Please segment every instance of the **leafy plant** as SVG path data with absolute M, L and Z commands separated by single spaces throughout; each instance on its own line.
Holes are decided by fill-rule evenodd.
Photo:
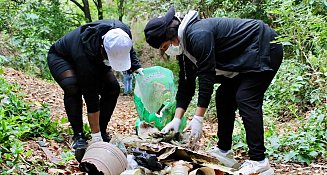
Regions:
M 291 114 L 295 116 L 298 116 L 325 103 L 327 98 L 326 81 L 327 62 L 325 60 L 327 53 L 327 33 L 326 14 L 320 12 L 316 9 L 321 9 L 321 1 L 317 0 L 307 1 L 299 1 L 291 0 L 283 1 L 277 0 L 267 1 L 266 8 L 269 13 L 274 20 L 274 24 L 279 34 L 277 41 L 285 44 L 285 59 L 292 59 L 290 60 L 285 60 L 273 84 L 267 93 L 267 100 L 272 102 L 267 104 L 275 105 L 272 107 L 267 107 L 268 111 L 274 108 L 279 111 L 285 111 L 287 115 Z M 275 111 L 274 114 L 281 115 Z
M 278 117 L 283 118 L 289 116 L 298 116 L 305 111 L 306 103 L 304 100 L 305 91 L 308 86 L 309 82 L 307 78 L 303 76 L 303 71 L 304 73 L 305 67 L 301 64 L 300 64 L 293 60 L 285 60 L 275 78 L 265 94 L 265 99 L 264 108 L 265 114 L 271 117 Z
M 297 127 L 291 126 L 291 124 L 284 134 L 280 135 L 274 134 L 268 138 L 267 151 L 268 154 L 274 157 L 278 160 L 281 160 L 286 162 L 290 161 L 301 162 L 308 164 L 310 164 L 312 160 L 316 159 L 320 157 L 325 159 L 327 155 L 327 147 L 326 149 L 327 141 L 327 115 L 326 117 L 327 109 L 327 105 L 325 105 L 320 108 L 316 110 L 311 111 L 307 118 L 303 118 L 301 124 Z
M 270 21 L 267 16 L 266 12 L 264 11 L 263 4 L 258 1 L 253 1 L 241 0 L 243 1 L 237 0 L 224 0 L 217 3 L 217 1 L 205 1 L 208 3 L 215 3 L 217 7 L 213 9 L 215 10 L 212 16 L 217 17 L 223 17 L 242 18 L 247 18 L 260 19 L 268 23 L 270 23 Z
M 0 76 L 0 147 L 0 164 L 6 164 L 6 166 L 2 169 L 3 173 L 19 172 L 19 167 L 18 165 L 24 163 L 22 157 L 25 153 L 24 145 L 25 145 L 24 140 L 29 139 L 35 137 L 43 137 L 48 139 L 52 139 L 57 141 L 61 141 L 64 139 L 60 133 L 60 129 L 58 121 L 53 121 L 50 117 L 49 109 L 44 105 L 38 109 L 33 109 L 30 104 L 23 101 L 23 94 L 17 93 L 20 91 L 18 87 L 8 83 Z M 26 152 L 26 153 L 28 157 L 28 152 Z
M 327 66 L 327 63 L 318 58 L 325 58 L 326 54 L 327 44 L 326 45 L 327 37 L 327 26 L 326 22 L 327 16 L 315 13 L 315 7 L 307 1 L 299 3 L 295 0 L 289 0 L 285 1 L 277 0 L 273 0 L 268 3 L 266 8 L 270 15 L 275 19 L 274 23 L 275 27 L 279 34 L 279 37 L 277 41 L 286 44 L 291 48 L 287 50 L 290 58 L 294 58 L 310 67 L 311 71 L 317 72 L 323 70 L 319 69 Z
M 74 24 L 66 17 L 62 10 L 59 0 L 50 0 L 44 1 L 32 0 L 27 2 L 15 3 L 12 1 L 0 1 L 3 6 L 1 8 L 5 9 L 4 11 L 0 10 L 0 16 L 4 16 L 4 18 L 0 18 L 1 23 L 4 27 L 0 29 L 6 34 L 12 36 L 6 44 L 12 46 L 17 53 L 14 55 L 7 55 L 8 59 L 7 64 L 17 69 L 23 70 L 30 73 L 38 75 L 44 78 L 51 79 L 51 76 L 47 67 L 46 60 L 47 52 L 51 44 L 65 34 Z

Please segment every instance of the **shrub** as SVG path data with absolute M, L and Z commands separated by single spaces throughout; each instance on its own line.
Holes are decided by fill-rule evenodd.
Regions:
M 65 34 L 75 24 L 66 18 L 60 5 L 59 0 L 51 0 L 43 1 L 33 0 L 25 2 L 16 3 L 12 1 L 0 1 L 1 7 L 6 10 L 0 10 L 0 24 L 3 26 L 0 30 L 11 37 L 6 43 L 6 47 L 10 46 L 15 51 L 15 55 L 5 55 L 9 57 L 9 59 L 6 63 L 14 68 L 38 75 L 44 78 L 50 79 L 51 76 L 47 67 L 46 60 L 47 52 L 51 44 Z
M 63 136 L 60 134 L 58 129 L 60 129 L 58 121 L 53 121 L 50 117 L 49 110 L 44 103 L 41 108 L 37 109 L 32 109 L 31 105 L 23 101 L 23 95 L 19 93 L 20 89 L 18 87 L 8 83 L 0 76 L 0 147 L 0 165 L 3 163 L 7 165 L 5 167 L 1 166 L 0 170 L 4 173 L 10 170 L 13 173 L 17 173 L 15 169 L 17 168 L 19 169 L 16 165 L 24 163 L 22 157 L 31 155 L 31 152 L 25 152 L 24 148 L 25 142 L 23 141 L 35 137 L 43 137 L 49 139 L 53 139 L 59 141 L 63 140 Z
M 313 160 L 317 160 L 319 158 L 323 158 L 326 162 L 327 151 L 326 147 L 327 143 L 327 129 L 327 105 L 320 106 L 320 108 L 310 111 L 309 115 L 301 118 L 301 122 L 298 127 L 291 123 L 286 126 L 288 126 L 282 134 L 274 132 L 267 140 L 267 153 L 271 156 L 279 160 L 287 162 L 289 161 L 306 163 L 308 166 Z

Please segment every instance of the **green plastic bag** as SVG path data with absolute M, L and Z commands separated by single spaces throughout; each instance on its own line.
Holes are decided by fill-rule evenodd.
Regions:
M 156 127 L 160 130 L 174 118 L 175 111 L 176 107 L 176 102 L 175 98 L 177 90 L 177 88 L 174 82 L 174 77 L 172 72 L 168 69 L 158 66 L 143 69 L 144 76 L 136 75 L 135 81 L 136 79 L 134 94 L 134 101 L 139 118 L 136 122 L 136 127 L 140 126 L 139 125 L 140 121 L 144 121 L 150 123 Z M 186 125 L 186 117 L 183 117 L 181 123 L 180 130 L 184 129 Z

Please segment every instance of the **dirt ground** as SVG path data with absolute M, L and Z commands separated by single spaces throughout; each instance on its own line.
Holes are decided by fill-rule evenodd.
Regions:
M 19 84 L 22 90 L 26 95 L 26 99 L 34 104 L 35 107 L 41 106 L 40 103 L 47 103 L 49 105 L 53 119 L 59 119 L 66 116 L 63 104 L 63 93 L 60 87 L 56 83 L 48 82 L 23 74 L 23 73 L 10 68 L 5 68 L 4 76 L 10 82 Z M 134 133 L 134 125 L 137 118 L 137 115 L 133 101 L 133 97 L 129 96 L 119 96 L 117 105 L 108 127 L 108 131 L 112 134 L 118 133 L 123 134 L 129 134 Z M 327 167 L 326 163 L 313 163 L 308 166 L 295 163 L 282 163 L 272 160 L 271 163 L 275 170 L 275 174 L 304 175 L 327 175 Z M 80 174 L 78 170 L 78 163 L 74 160 L 68 162 L 59 169 L 50 169 L 48 173 L 62 173 L 67 172 L 76 174 Z M 204 122 L 204 138 L 202 138 L 202 145 L 208 145 L 210 138 L 217 134 L 217 127 L 210 122 Z M 33 151 L 34 158 L 46 159 L 44 153 L 39 148 L 35 141 L 29 141 L 25 149 L 32 149 Z M 48 144 L 52 151 L 59 157 L 63 149 L 62 144 L 58 144 L 50 141 Z M 67 142 L 66 146 L 70 144 Z

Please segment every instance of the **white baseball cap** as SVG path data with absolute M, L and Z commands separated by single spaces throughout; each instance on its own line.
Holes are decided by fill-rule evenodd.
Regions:
M 128 34 L 121 29 L 119 28 L 115 28 L 117 29 L 112 29 L 107 32 L 102 38 L 103 38 L 103 44 L 108 57 L 108 60 L 109 64 L 114 70 L 119 71 L 123 71 L 131 69 L 130 51 L 132 47 L 132 41 Z

